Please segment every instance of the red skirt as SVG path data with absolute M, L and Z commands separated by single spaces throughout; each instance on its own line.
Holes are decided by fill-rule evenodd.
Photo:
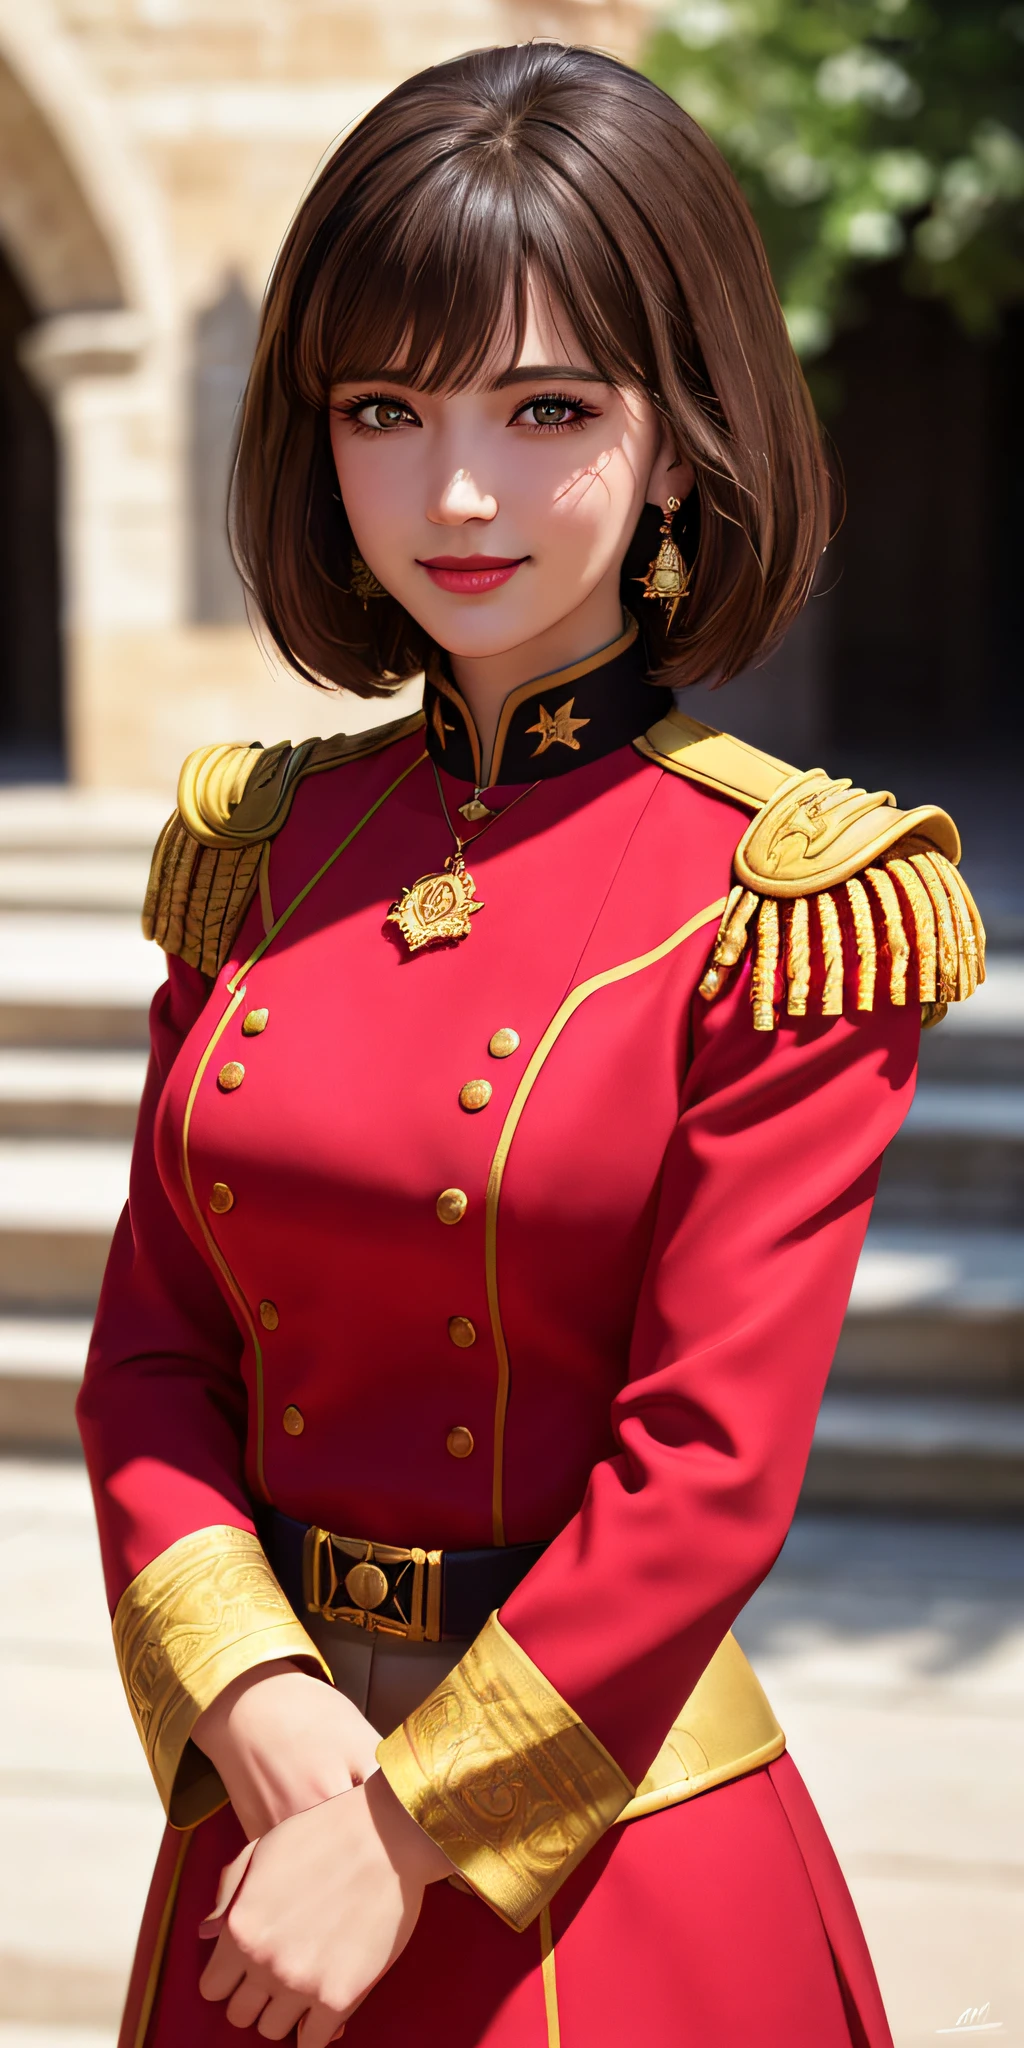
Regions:
M 347 2025 L 344 2048 L 619 2048 L 634 2042 L 653 2048 L 893 2048 L 878 1987 L 852 1900 L 813 1804 L 791 1759 L 785 1754 L 771 1765 L 667 1810 L 610 1830 L 553 1899 L 549 1947 L 543 1921 L 521 1934 L 508 1930 L 482 1902 L 442 1882 L 428 1888 L 420 1921 L 407 1949 Z M 198 1979 L 210 1951 L 196 1931 L 214 1901 L 220 1869 L 236 1855 L 244 1839 L 229 1809 L 184 1836 L 166 1833 L 146 1908 L 120 2039 L 123 2048 L 239 2048 L 239 2032 L 227 2023 L 224 2004 L 208 2005 L 198 1994 Z

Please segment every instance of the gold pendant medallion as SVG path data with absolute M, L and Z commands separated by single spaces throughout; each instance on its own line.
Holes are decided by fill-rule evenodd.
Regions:
M 390 906 L 386 920 L 398 924 L 411 953 L 433 944 L 461 940 L 470 934 L 470 917 L 485 906 L 475 899 L 475 884 L 460 853 L 447 859 L 443 871 L 428 874 L 402 890 L 402 896 Z

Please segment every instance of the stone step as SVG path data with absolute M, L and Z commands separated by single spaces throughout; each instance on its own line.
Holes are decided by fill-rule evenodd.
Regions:
M 0 841 L 0 906 L 6 910 L 66 910 L 119 911 L 138 914 L 144 901 L 149 869 L 149 856 L 130 847 L 122 851 L 83 849 L 73 856 L 45 849 L 29 853 L 4 851 Z
M 131 1147 L 127 1142 L 107 1139 L 58 1139 L 38 1136 L 0 1139 L 0 1311 L 43 1310 L 89 1313 L 94 1307 L 113 1227 L 126 1196 Z
M 928 1080 L 961 1082 L 1000 1081 L 1024 1083 L 1024 957 L 1018 952 L 990 955 L 985 980 L 966 1004 L 951 1004 L 942 1022 L 922 1035 L 921 1073 Z
M 874 1212 L 879 1218 L 921 1223 L 959 1220 L 972 1225 L 1024 1226 L 1024 1085 L 1008 1083 L 921 1080 L 907 1120 L 886 1154 Z
M 0 910 L 0 1044 L 8 1046 L 74 1046 L 144 1047 L 148 1041 L 148 1008 L 153 993 L 165 976 L 164 954 L 142 937 L 138 916 L 109 912 L 32 912 Z
M 989 1396 L 1024 1394 L 1024 1231 L 900 1226 L 873 1220 L 863 1250 L 832 1371 L 833 1387 L 977 1392 Z
M 40 1314 L 36 1316 L 0 1316 L 0 1446 L 7 1454 L 13 1450 L 76 1448 L 78 1441 L 74 1418 L 74 1404 L 84 1367 L 91 1326 L 89 1318 Z
M 0 1045 L 0 1137 L 36 1135 L 132 1139 L 146 1068 L 144 1051 L 43 1047 L 37 1050 Z
M 173 800 L 170 789 L 167 796 L 141 791 L 104 791 L 55 785 L 51 786 L 26 785 L 0 788 L 0 855 L 54 855 L 75 861 L 82 853 L 129 853 L 148 860 L 161 828 L 170 813 Z
M 868 1394 L 829 1390 L 822 1404 L 802 1496 L 803 1506 L 838 1508 L 900 1508 L 917 1511 L 992 1515 L 1024 1512 L 1024 1401 L 989 1401 L 933 1395 Z
M 898 1420 L 904 1409 L 942 1395 L 992 1416 L 1017 1413 L 1014 1395 L 1024 1402 L 1024 1233 L 900 1230 L 873 1226 L 864 1249 L 832 1373 L 828 1400 L 879 1400 Z M 127 1176 L 128 1147 L 49 1144 L 41 1139 L 33 1146 L 0 1145 L 0 1171 L 18 1152 L 46 1153 L 46 1165 L 31 1188 L 22 1180 L 25 1202 L 32 1198 L 35 1229 L 18 1233 L 19 1270 L 13 1256 L 0 1278 L 0 1445 L 71 1446 L 77 1441 L 72 1411 L 87 1347 L 90 1313 Z M 76 1265 L 69 1250 L 69 1213 L 76 1182 L 92 1151 L 105 1153 L 104 1178 L 94 1173 L 81 1209 Z M 908 1468 L 913 1505 L 920 1490 L 917 1465 Z M 0 1261 L 8 1237 L 0 1212 Z M 851 1498 L 846 1479 L 836 1499 Z M 27 1293 L 26 1270 L 33 1275 L 34 1292 Z M 905 1458 L 898 1442 L 891 1455 Z M 903 1501 L 901 1491 L 884 1497 Z

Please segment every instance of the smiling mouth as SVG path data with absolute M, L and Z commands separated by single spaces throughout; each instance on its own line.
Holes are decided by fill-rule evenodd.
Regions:
M 487 592 L 509 581 L 528 556 L 513 558 L 476 554 L 463 557 L 442 555 L 430 558 L 416 558 L 436 587 L 455 593 L 472 594 Z

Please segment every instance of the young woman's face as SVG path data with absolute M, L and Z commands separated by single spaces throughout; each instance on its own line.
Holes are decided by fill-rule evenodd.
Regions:
M 669 470 L 659 420 L 646 395 L 602 383 L 543 297 L 532 293 L 518 365 L 449 396 L 420 392 L 383 369 L 359 383 L 339 383 L 331 391 L 331 436 L 340 489 L 357 548 L 378 579 L 442 648 L 466 657 L 499 654 L 556 626 L 604 590 L 617 590 L 621 564 L 645 501 L 687 496 L 686 465 Z

